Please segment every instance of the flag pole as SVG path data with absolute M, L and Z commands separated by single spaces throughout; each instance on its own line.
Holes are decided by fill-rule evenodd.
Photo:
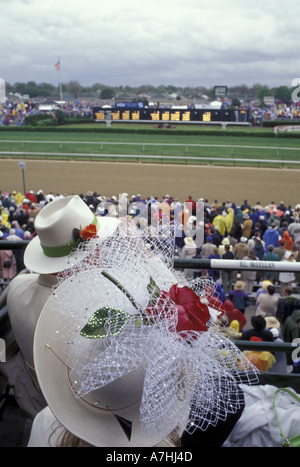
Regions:
M 61 75 L 59 75 L 59 79 L 60 95 L 60 101 L 62 101 L 62 90 Z M 60 57 L 58 57 L 58 61 L 55 65 L 56 69 L 60 72 L 61 68 L 60 63 Z
M 61 78 L 61 74 L 60 69 L 61 71 L 60 62 L 60 57 L 58 58 L 59 66 L 59 70 L 60 76 L 59 74 L 60 78 L 60 100 L 62 103 L 62 85 Z

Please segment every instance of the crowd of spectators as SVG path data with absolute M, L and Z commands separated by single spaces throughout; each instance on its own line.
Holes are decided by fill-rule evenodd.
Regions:
M 43 101 L 36 101 L 8 100 L 0 105 L 0 125 L 6 125 L 13 124 L 22 125 L 26 116 L 35 113 L 42 113 L 49 112 L 53 114 L 56 113 L 54 109 L 45 110 L 45 106 L 43 105 Z M 239 108 L 249 110 L 253 122 L 258 119 L 265 120 L 295 120 L 300 118 L 300 102 L 292 102 L 289 106 L 280 101 L 276 101 L 275 106 L 268 105 L 264 106 L 253 104 L 244 104 Z M 93 101 L 87 100 L 71 100 L 69 99 L 64 101 L 64 105 L 58 105 L 69 118 L 76 118 L 80 117 L 89 118 L 93 118 L 93 110 L 94 106 L 107 105 L 107 101 L 101 101 L 97 100 Z M 160 104 L 160 108 L 170 108 L 174 104 Z M 112 101 L 108 103 L 113 107 L 115 103 Z M 230 105 L 230 102 L 221 104 L 224 106 Z M 191 104 L 188 108 L 194 108 Z M 157 107 L 157 105 L 152 104 L 151 106 Z
M 296 120 L 300 118 L 300 107 L 299 102 L 293 102 L 289 105 L 284 104 L 280 101 L 276 101 L 274 106 L 267 106 L 263 107 L 257 106 L 253 106 L 250 108 L 250 112 L 253 119 L 257 118 L 261 118 L 264 120 Z
M 34 112 L 38 111 L 38 104 L 30 101 L 11 101 L 9 100 L 3 103 L 0 103 L 0 125 L 4 125 L 7 126 L 11 124 L 18 125 L 22 125 L 26 116 L 31 114 Z
M 148 236 L 161 237 L 172 246 L 177 257 L 185 259 L 194 258 L 207 260 L 216 259 L 254 261 L 300 261 L 300 204 L 293 207 L 282 202 L 272 202 L 265 207 L 259 202 L 251 206 L 246 199 L 240 206 L 228 199 L 224 202 L 212 201 L 203 198 L 195 199 L 191 195 L 185 200 L 179 200 L 168 194 L 162 197 L 134 195 L 130 197 L 126 192 L 121 195 L 109 197 L 91 191 L 79 195 L 97 216 L 126 217 L 133 220 L 141 231 L 146 241 Z M 300 300 L 295 292 L 300 280 L 300 272 L 283 272 L 268 270 L 238 270 L 231 269 L 183 269 L 185 279 L 192 280 L 200 276 L 208 276 L 215 282 L 216 293 L 227 318 L 227 330 L 238 338 L 253 340 L 272 340 L 280 339 L 289 342 L 300 336 Z M 0 241 L 31 240 L 36 235 L 34 224 L 35 218 L 43 207 L 64 194 L 45 193 L 40 190 L 24 193 L 0 193 L 1 210 Z M 2 278 L 9 281 L 24 269 L 23 258 L 23 250 L 0 250 L 2 271 Z M 250 306 L 253 310 L 251 323 L 247 310 Z M 269 320 L 273 321 L 269 327 L 271 331 L 266 332 Z M 246 323 L 251 329 L 244 331 Z

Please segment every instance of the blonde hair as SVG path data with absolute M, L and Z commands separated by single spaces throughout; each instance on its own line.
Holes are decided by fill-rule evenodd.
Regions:
M 237 281 L 234 288 L 236 290 L 244 290 L 245 286 L 245 282 L 241 281 Z
M 57 426 L 54 428 L 52 433 L 49 438 L 49 445 L 53 447 L 68 447 L 74 448 L 83 447 L 95 447 L 87 442 L 74 435 L 70 432 L 62 425 L 58 422 Z M 167 436 L 167 437 L 155 446 L 163 447 L 161 446 L 168 447 L 181 447 L 181 442 L 180 437 L 176 428 Z M 59 429 L 62 432 L 59 434 L 54 446 L 51 443 L 51 439 Z

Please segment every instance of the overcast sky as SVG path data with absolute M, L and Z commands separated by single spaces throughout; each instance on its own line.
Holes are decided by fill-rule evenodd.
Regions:
M 244 84 L 251 86 L 256 83 L 265 84 L 271 87 L 283 85 L 291 86 L 294 79 L 300 77 L 300 39 L 299 28 L 300 6 L 299 0 L 108 0 L 0 0 L 1 14 L 1 56 L 0 77 L 9 83 L 34 81 L 38 83 L 47 82 L 55 85 L 75 80 L 82 85 L 91 85 L 97 82 L 113 86 L 138 86 L 144 84 L 158 85 L 193 86 L 235 85 Z M 59 56 L 61 63 L 61 71 L 54 68 Z

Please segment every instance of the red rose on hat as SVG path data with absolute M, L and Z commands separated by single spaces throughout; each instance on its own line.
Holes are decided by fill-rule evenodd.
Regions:
M 178 312 L 178 323 L 176 328 L 177 332 L 184 331 L 207 331 L 207 323 L 210 318 L 210 314 L 207 305 L 201 302 L 200 298 L 193 290 L 188 287 L 179 287 L 178 284 L 174 284 L 169 291 L 164 293 L 171 298 L 175 302 Z
M 157 308 L 151 307 L 153 306 L 148 307 L 147 311 L 155 320 L 155 315 L 157 316 L 157 310 L 160 311 L 160 300 L 161 302 L 168 297 L 176 304 L 178 323 L 177 321 L 176 332 L 189 331 L 207 331 L 207 324 L 210 318 L 209 310 L 206 304 L 202 303 L 200 298 L 193 290 L 188 287 L 179 287 L 178 284 L 174 284 L 168 292 L 162 291 L 158 300 Z

